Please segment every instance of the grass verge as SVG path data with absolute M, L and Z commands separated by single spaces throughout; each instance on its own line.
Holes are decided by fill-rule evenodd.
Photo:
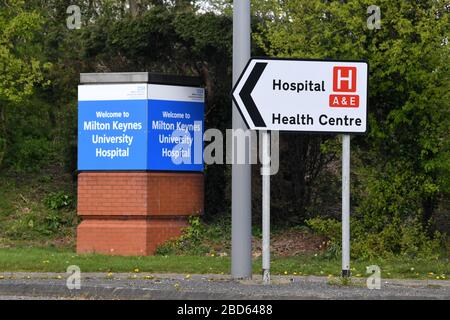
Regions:
M 31 272 L 66 272 L 68 265 L 78 265 L 83 272 L 136 272 L 165 273 L 200 273 L 226 274 L 230 273 L 231 262 L 229 257 L 163 255 L 140 257 L 132 257 L 110 256 L 94 254 L 88 254 L 78 255 L 69 249 L 47 248 L 2 248 L 0 252 L 0 272 L 26 271 Z M 382 278 L 446 280 L 450 277 L 450 262 L 446 259 L 437 260 L 401 259 L 382 259 L 375 261 L 352 261 L 352 276 L 363 278 L 368 276 L 365 268 L 370 265 L 378 265 L 381 269 Z M 336 259 L 330 259 L 320 255 L 301 255 L 287 258 L 273 257 L 271 269 L 273 275 L 312 275 L 336 277 L 340 275 L 340 261 Z M 261 260 L 256 258 L 253 262 L 253 270 L 256 275 L 261 272 Z

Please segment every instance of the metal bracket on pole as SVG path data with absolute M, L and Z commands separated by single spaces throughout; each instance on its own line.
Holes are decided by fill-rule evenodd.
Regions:
M 270 132 L 265 131 L 261 131 L 262 156 L 261 158 L 262 166 L 261 170 L 262 180 L 262 259 L 263 281 L 266 285 L 270 283 Z
M 342 137 L 342 277 L 350 277 L 350 135 L 345 133 Z

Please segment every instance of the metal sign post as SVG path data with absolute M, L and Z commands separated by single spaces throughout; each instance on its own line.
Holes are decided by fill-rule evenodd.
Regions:
M 251 278 L 252 274 L 251 247 L 251 172 L 250 159 L 244 164 L 236 164 L 236 153 L 244 153 L 246 156 L 250 147 L 250 141 L 244 148 L 238 148 L 234 141 L 232 143 L 233 152 L 232 177 L 232 235 L 231 270 L 232 277 L 237 279 L 244 278 Z M 236 83 L 250 56 L 250 0 L 235 0 L 233 3 L 233 83 Z M 240 129 L 247 130 L 246 126 L 238 110 L 236 105 L 232 105 L 232 130 Z
M 350 277 L 350 135 L 344 134 L 342 137 L 342 277 Z
M 264 131 L 261 132 L 262 152 L 262 160 L 261 158 L 262 166 L 261 170 L 262 180 L 262 258 L 263 280 L 264 283 L 269 284 L 270 282 L 270 155 L 270 132 Z

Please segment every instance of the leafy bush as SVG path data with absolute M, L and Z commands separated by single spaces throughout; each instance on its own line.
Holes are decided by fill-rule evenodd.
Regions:
M 35 171 L 39 169 L 48 162 L 49 158 L 50 149 L 50 145 L 48 141 L 44 138 L 28 138 L 20 141 L 20 147 L 15 148 L 14 151 L 15 154 L 13 158 L 13 167 L 16 171 L 23 172 L 31 172 Z
M 159 246 L 156 250 L 156 254 L 165 255 L 184 252 L 182 253 L 188 252 L 192 254 L 206 254 L 209 250 L 206 246 L 202 245 L 202 241 L 204 238 L 205 228 L 198 216 L 191 216 L 188 220 L 189 226 L 184 229 L 182 234 L 179 238 L 170 240 Z
M 231 229 L 231 224 L 228 218 L 223 217 L 210 224 L 206 224 L 197 216 L 191 216 L 188 221 L 190 225 L 184 229 L 181 236 L 179 238 L 170 240 L 161 245 L 157 248 L 156 253 L 160 255 L 176 254 L 180 254 L 203 255 L 207 253 L 214 252 L 214 245 L 219 243 L 221 248 L 227 247 L 230 242 Z
M 383 257 L 384 258 L 401 255 L 411 258 L 437 258 L 440 254 L 441 249 L 445 239 L 440 233 L 436 232 L 432 238 L 428 237 L 422 225 L 416 220 L 402 221 L 399 217 L 395 218 L 380 231 L 371 231 L 366 229 L 359 219 L 351 218 L 351 254 L 352 258 L 357 258 L 366 259 Z M 340 255 L 342 242 L 341 235 L 341 222 L 335 219 L 331 218 L 326 219 L 317 217 L 307 220 L 306 223 L 318 234 L 329 238 L 327 254 L 331 257 L 336 257 Z
M 58 192 L 51 193 L 45 197 L 43 201 L 47 208 L 53 210 L 59 210 L 65 208 L 69 208 L 73 206 L 74 201 L 72 196 L 62 191 Z
M 47 239 L 53 237 L 61 237 L 72 232 L 73 228 L 77 225 L 78 219 L 76 215 L 71 211 L 63 211 L 47 210 L 41 207 L 42 205 L 35 203 L 33 203 L 28 213 L 15 213 L 15 219 L 9 219 L 5 221 L 2 229 L 0 229 L 0 234 L 6 238 L 13 240 L 31 240 L 33 241 Z

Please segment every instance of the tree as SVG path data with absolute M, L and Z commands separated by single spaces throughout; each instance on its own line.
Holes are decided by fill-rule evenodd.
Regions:
M 262 10 L 257 14 L 264 19 L 254 37 L 259 46 L 270 56 L 308 58 L 367 59 L 370 67 L 369 84 L 369 130 L 367 136 L 355 138 L 353 145 L 357 146 L 354 159 L 359 185 L 357 203 L 358 210 L 369 228 L 380 230 L 396 216 L 404 220 L 417 217 L 427 225 L 440 199 L 449 195 L 449 128 L 449 52 L 448 39 L 450 6 L 445 1 L 437 0 L 409 1 L 377 1 L 381 11 L 381 30 L 367 28 L 367 8 L 371 5 L 371 1 L 274 0 L 270 1 L 256 1 Z
M 0 123 L 0 165 L 4 157 L 7 145 L 6 108 L 10 105 L 17 104 L 21 102 L 32 94 L 34 86 L 43 81 L 42 66 L 37 57 L 34 42 L 35 36 L 42 26 L 42 21 L 40 15 L 34 11 L 24 11 L 25 1 L 19 0 L 6 0 L 1 3 L 0 18 Z

